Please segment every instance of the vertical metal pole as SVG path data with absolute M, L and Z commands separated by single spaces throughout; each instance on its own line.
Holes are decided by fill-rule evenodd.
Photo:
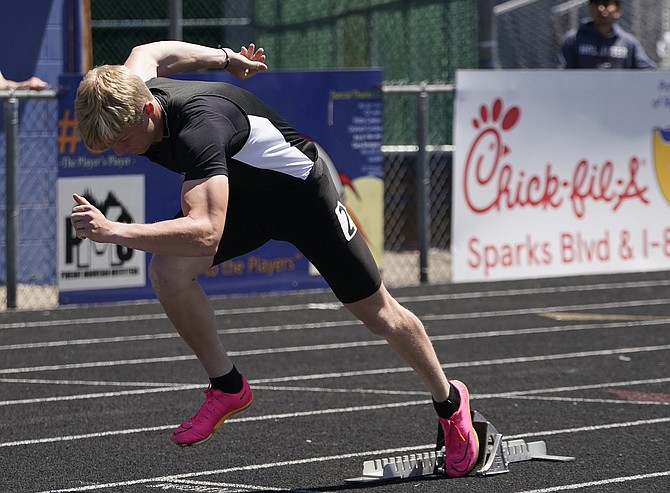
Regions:
M 418 143 L 417 166 L 416 182 L 418 199 L 417 206 L 418 238 L 419 242 L 420 280 L 422 284 L 428 283 L 428 256 L 430 244 L 431 227 L 430 214 L 430 174 L 427 150 L 428 136 L 428 94 L 426 90 L 426 83 L 422 82 L 418 99 L 417 120 L 417 139 Z
M 5 101 L 6 143 L 6 260 L 6 280 L 7 286 L 6 305 L 9 310 L 17 307 L 17 276 L 16 272 L 17 258 L 18 228 L 18 210 L 16 197 L 17 181 L 16 177 L 18 150 L 18 139 L 19 101 L 16 97 L 12 96 Z
M 169 33 L 170 39 L 175 40 L 181 41 L 183 38 L 183 34 L 182 25 L 183 15 L 182 0 L 169 0 L 170 31 Z
M 494 11 L 494 0 L 478 0 L 478 26 L 479 38 L 478 42 L 479 60 L 479 68 L 486 69 L 495 69 L 500 67 L 498 56 L 498 48 L 496 18 Z

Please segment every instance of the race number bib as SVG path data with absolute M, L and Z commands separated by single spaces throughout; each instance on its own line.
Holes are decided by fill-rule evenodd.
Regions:
M 350 241 L 357 232 L 357 228 L 355 224 L 348 213 L 347 209 L 342 203 L 338 201 L 335 211 L 337 216 L 344 235 L 347 241 Z

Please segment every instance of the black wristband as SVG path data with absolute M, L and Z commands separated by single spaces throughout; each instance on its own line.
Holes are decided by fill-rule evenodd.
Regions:
M 223 70 L 226 70 L 229 64 L 230 60 L 230 58 L 226 50 L 220 45 L 218 45 L 218 48 L 222 50 L 226 57 L 225 64 L 223 68 Z

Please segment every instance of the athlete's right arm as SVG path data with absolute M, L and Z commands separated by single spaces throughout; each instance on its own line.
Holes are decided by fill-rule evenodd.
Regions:
M 110 220 L 99 209 L 77 194 L 73 196 L 76 203 L 72 210 L 71 221 L 78 238 L 87 239 L 99 243 L 109 243 L 160 255 L 182 257 L 205 257 L 214 255 L 223 233 L 228 203 L 228 178 L 224 175 L 216 175 L 205 179 L 185 181 L 182 187 L 181 204 L 184 215 L 177 218 L 149 223 L 127 223 Z
M 160 41 L 134 47 L 124 64 L 138 75 L 145 81 L 157 76 L 162 77 L 185 71 L 208 69 L 216 69 L 227 70 L 240 79 L 245 79 L 262 70 L 267 70 L 265 63 L 266 58 L 262 48 L 256 49 L 254 45 L 250 43 L 249 48 L 243 47 L 240 52 L 236 54 L 231 48 L 214 48 L 178 41 Z

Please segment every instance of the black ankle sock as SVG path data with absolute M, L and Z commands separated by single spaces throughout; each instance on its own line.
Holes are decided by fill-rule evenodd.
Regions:
M 232 369 L 228 374 L 214 378 L 210 378 L 210 382 L 212 389 L 217 389 L 229 394 L 236 394 L 240 392 L 242 388 L 242 378 L 240 374 L 234 365 Z
M 442 402 L 436 402 L 433 398 L 433 404 L 436 411 L 439 416 L 444 419 L 448 419 L 457 411 L 460 406 L 460 395 L 458 391 L 454 386 L 450 384 L 450 390 L 449 394 L 448 399 Z

